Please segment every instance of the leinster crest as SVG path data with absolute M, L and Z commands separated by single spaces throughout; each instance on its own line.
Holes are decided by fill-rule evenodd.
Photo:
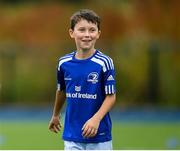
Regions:
M 99 76 L 97 72 L 91 72 L 88 76 L 87 81 L 93 83 L 91 84 L 96 84 L 98 81 L 98 76 Z

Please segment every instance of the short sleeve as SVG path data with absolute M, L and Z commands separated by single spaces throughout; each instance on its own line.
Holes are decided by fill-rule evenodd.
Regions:
M 60 64 L 59 62 L 57 69 L 57 90 L 58 90 L 62 91 L 65 90 L 65 86 L 64 77 L 64 73 L 61 65 Z
M 105 71 L 104 74 L 104 88 L 105 94 L 115 94 L 116 92 L 116 85 L 115 76 L 115 72 L 114 65 L 112 59 L 111 60 L 111 68 L 110 69 Z

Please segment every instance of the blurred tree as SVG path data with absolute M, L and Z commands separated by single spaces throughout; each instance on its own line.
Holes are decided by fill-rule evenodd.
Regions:
M 13 48 L 9 48 L 8 52 L 7 50 L 1 51 L 1 57 L 0 55 L 1 63 L 1 68 L 2 66 L 1 73 L 2 71 L 1 76 L 1 103 L 3 103 L 7 102 L 11 103 L 15 102 L 17 98 L 16 95 L 16 54 L 14 49 Z
M 118 101 L 122 103 L 135 105 L 144 104 L 149 101 L 160 102 L 165 105 L 180 105 L 179 101 L 180 95 L 179 89 L 180 77 L 180 72 L 179 68 L 180 64 L 179 42 L 180 38 L 180 17 L 179 0 L 151 0 L 119 1 L 87 0 L 83 1 L 69 0 L 39 0 L 26 1 L 20 0 L 11 1 L 3 0 L 0 6 L 0 38 L 1 44 L 6 43 L 5 54 L 1 54 L 1 70 L 0 76 L 7 80 L 9 77 L 3 77 L 10 72 L 10 76 L 15 71 L 16 78 L 15 83 L 18 99 L 21 103 L 37 102 L 47 102 L 54 97 L 55 83 L 55 67 L 59 56 L 61 56 L 72 51 L 75 47 L 73 40 L 70 39 L 68 33 L 70 15 L 76 10 L 83 7 L 89 8 L 94 10 L 102 17 L 102 34 L 97 46 L 106 54 L 110 55 L 113 59 L 117 72 Z M 15 59 L 8 54 L 9 47 L 13 42 L 15 51 L 16 49 Z M 10 78 L 9 84 L 5 83 L 8 89 L 7 94 L 12 94 L 13 89 L 8 88 L 13 79 Z M 10 65 L 16 62 L 16 66 L 12 67 L 12 71 L 6 70 L 8 61 Z M 9 5 L 3 5 L 2 3 L 9 3 Z M 20 49 L 18 45 L 22 46 Z
M 79 3 L 83 3 L 88 1 L 90 0 L 63 0 L 64 2 L 71 3 L 77 3 L 75 4 Z M 60 2 L 61 2 L 61 0 L 57 0 Z
M 88 1 L 90 0 L 1 0 L 0 3 L 8 4 L 12 4 L 25 3 L 43 3 L 47 2 L 51 3 L 56 2 L 63 3 L 61 2 L 72 3 L 76 3 L 74 4 L 83 3 Z
M 159 51 L 158 46 L 156 42 L 151 42 L 150 45 L 148 52 L 148 57 L 149 61 L 148 66 L 148 87 L 147 100 L 151 103 L 158 103 L 156 102 L 160 99 L 159 94 Z

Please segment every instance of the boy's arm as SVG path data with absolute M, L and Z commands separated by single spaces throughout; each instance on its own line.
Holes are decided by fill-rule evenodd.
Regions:
M 66 98 L 65 93 L 62 91 L 56 90 L 55 104 L 54 105 L 53 114 L 49 124 L 49 129 L 54 132 L 57 133 L 59 131 L 60 131 L 61 126 L 59 118 L 60 111 L 62 108 Z
M 106 95 L 105 99 L 99 110 L 95 113 L 93 117 L 88 120 L 84 125 L 82 129 L 83 130 L 82 135 L 85 137 L 94 137 L 97 133 L 97 132 L 100 122 L 103 118 L 110 110 L 113 106 L 115 102 L 116 98 L 116 95 L 114 94 L 108 94 L 110 95 Z

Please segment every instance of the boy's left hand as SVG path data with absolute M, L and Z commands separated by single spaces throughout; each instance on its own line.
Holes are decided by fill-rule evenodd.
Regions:
M 98 118 L 94 117 L 90 118 L 83 126 L 82 129 L 83 133 L 82 131 L 82 136 L 86 138 L 93 137 L 97 134 L 98 129 L 100 122 L 100 120 Z

